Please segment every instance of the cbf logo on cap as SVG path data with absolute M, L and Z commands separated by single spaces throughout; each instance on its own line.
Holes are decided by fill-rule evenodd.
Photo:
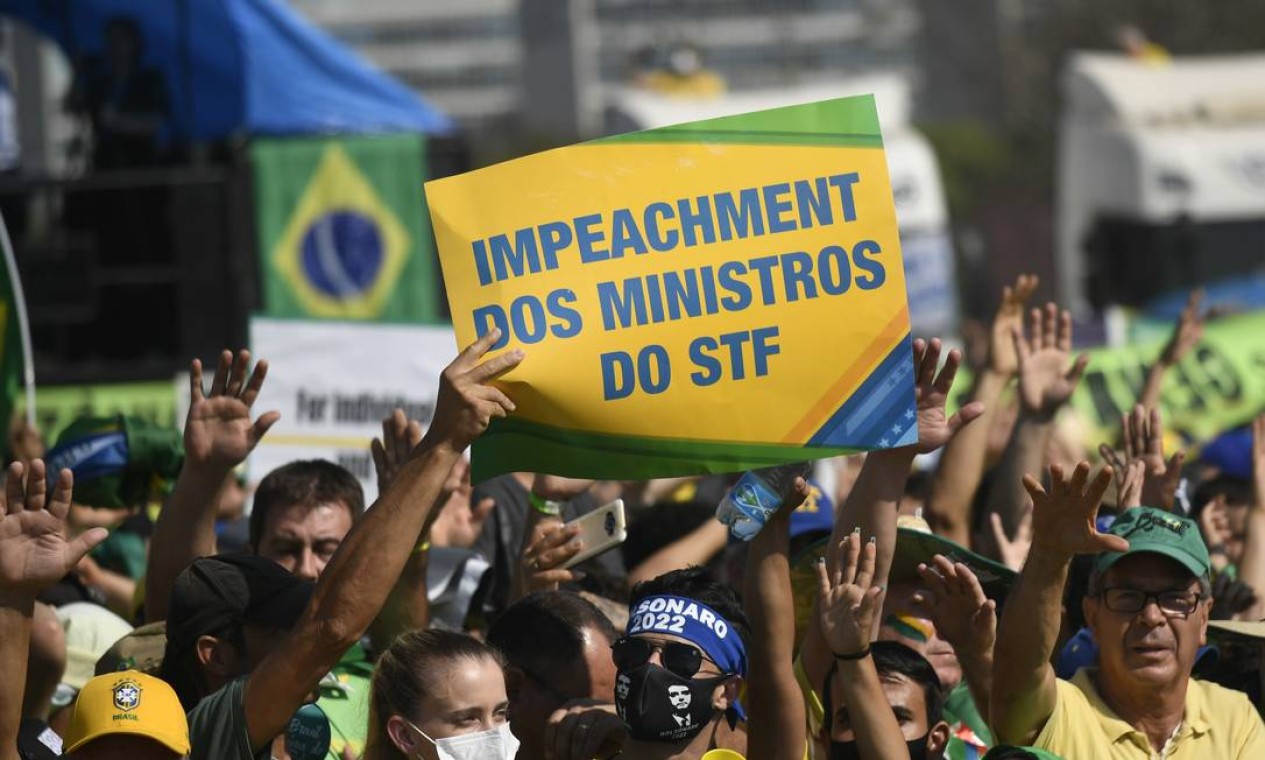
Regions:
M 129 712 L 140 706 L 142 689 L 134 680 L 126 679 L 115 684 L 112 690 L 114 707 L 120 711 Z

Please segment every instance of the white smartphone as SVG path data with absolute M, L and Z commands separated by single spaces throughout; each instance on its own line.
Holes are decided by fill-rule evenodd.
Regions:
M 627 536 L 623 500 L 618 499 L 567 523 L 567 527 L 574 526 L 580 528 L 577 538 L 581 540 L 583 547 L 579 553 L 564 564 L 562 568 L 567 569 L 619 545 L 625 541 Z

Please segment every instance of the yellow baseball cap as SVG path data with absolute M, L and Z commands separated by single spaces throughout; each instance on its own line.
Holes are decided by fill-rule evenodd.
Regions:
M 172 688 L 164 681 L 137 671 L 129 670 L 95 677 L 84 685 L 74 705 L 64 749 L 67 754 L 100 737 L 115 734 L 128 734 L 146 737 L 156 741 L 180 755 L 188 755 L 190 748 L 187 719 L 179 700 Z

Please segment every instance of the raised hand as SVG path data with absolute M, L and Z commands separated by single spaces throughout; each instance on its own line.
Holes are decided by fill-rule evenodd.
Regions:
M 1145 479 L 1145 463 L 1140 460 L 1134 460 L 1125 467 L 1122 476 L 1117 478 L 1117 508 L 1121 510 L 1143 506 L 1143 495 Z
M 876 545 L 872 539 L 862 547 L 859 532 L 855 532 L 841 542 L 837 564 L 832 572 L 827 570 L 825 558 L 819 559 L 817 567 L 819 580 L 818 606 L 822 633 L 830 649 L 837 655 L 851 655 L 862 651 L 869 646 L 876 616 L 881 608 L 884 589 L 871 585 L 874 577 Z
M 1123 461 L 1108 445 L 1100 445 L 1099 453 L 1117 471 L 1117 478 L 1122 482 L 1135 461 L 1142 464 L 1142 479 L 1136 502 L 1128 506 L 1146 505 L 1171 511 L 1181 479 L 1181 470 L 1185 457 L 1184 452 L 1178 451 L 1166 462 L 1163 450 L 1163 428 L 1161 414 L 1157 407 L 1148 412 L 1140 403 L 1121 418 L 1124 453 Z
M 429 535 L 433 546 L 469 549 L 474 546 L 482 532 L 484 525 L 496 506 L 495 499 L 485 498 L 472 504 L 468 494 L 463 497 L 455 493 L 445 505 L 431 527 Z
M 1017 329 L 1022 331 L 1024 310 L 1027 302 L 1039 283 L 1039 278 L 1032 274 L 1020 274 L 1013 285 L 1003 287 L 1002 300 L 991 326 L 988 362 L 989 369 L 998 375 L 1013 376 L 1018 372 L 1018 357 L 1012 337 L 1012 332 Z
M 422 440 L 423 435 L 420 423 L 414 420 L 408 420 L 403 410 L 397 408 L 382 421 L 383 435 L 382 439 L 374 438 L 371 443 L 371 451 L 376 470 L 379 493 L 385 492 L 399 470 L 409 458 L 413 450 Z
M 1030 316 L 1030 336 L 1026 338 L 1020 329 L 1012 326 L 1012 339 L 1018 359 L 1019 395 L 1023 412 L 1049 418 L 1069 400 L 1077 385 L 1088 362 L 1087 355 L 1080 355 L 1069 368 L 1068 363 L 1072 347 L 1072 323 L 1069 311 L 1059 311 L 1055 304 L 1049 302 L 1044 309 L 1033 309 Z
M 952 562 L 942 555 L 935 555 L 930 566 L 921 563 L 916 569 L 930 592 L 925 600 L 938 635 L 952 646 L 959 657 L 974 656 L 991 660 L 992 650 L 996 640 L 997 616 L 995 602 L 987 597 L 977 577 L 965 564 Z
M 43 460 L 35 459 L 29 464 L 29 477 L 25 466 L 19 462 L 12 463 L 7 470 L 3 501 L 0 505 L 0 594 L 31 599 L 72 571 L 84 556 L 107 537 L 108 532 L 101 528 L 90 529 L 72 540 L 67 540 L 65 521 L 71 505 L 73 478 L 70 469 L 61 469 L 50 493 Z
M 1158 361 L 1163 365 L 1172 366 L 1178 363 L 1203 337 L 1205 323 L 1211 313 L 1200 313 L 1200 307 L 1204 293 L 1201 287 L 1191 293 L 1171 336 L 1161 351 Z
M 1049 492 L 1030 474 L 1024 476 L 1023 484 L 1033 501 L 1033 545 L 1064 558 L 1077 554 L 1094 554 L 1107 551 L 1126 551 L 1129 543 L 1121 537 L 1097 532 L 1096 517 L 1104 493 L 1112 481 L 1113 473 L 1110 467 L 1103 468 L 1093 480 L 1089 480 L 1090 465 L 1081 461 L 1070 476 L 1066 476 L 1061 465 L 1055 464 L 1049 467 L 1051 487 Z
M 990 525 L 998 552 L 998 559 L 1007 567 L 1017 572 L 1021 570 L 1030 550 L 1032 542 L 1032 511 L 1029 507 L 1024 513 L 1019 523 L 1015 538 L 1011 539 L 1005 529 L 1002 516 L 996 512 L 989 513 Z
M 191 401 L 184 432 L 185 459 L 192 465 L 216 467 L 226 472 L 244 461 L 272 425 L 281 418 L 278 411 L 266 412 L 252 423 L 250 410 L 262 387 L 268 368 L 267 360 L 260 360 L 248 378 L 250 351 L 242 350 L 235 357 L 231 351 L 221 352 L 209 394 L 204 395 L 202 364 L 196 358 L 191 365 L 190 381 Z
M 915 391 L 919 440 L 912 448 L 918 453 L 928 453 L 942 447 L 963 427 L 980 416 L 985 409 L 981 402 L 971 402 L 949 417 L 945 408 L 952 385 L 961 361 L 961 352 L 956 349 L 950 351 L 943 368 L 936 374 L 942 345 L 940 339 L 933 339 L 929 342 L 919 339 L 914 342 Z
M 503 418 L 515 409 L 515 405 L 500 389 L 488 384 L 518 366 L 526 355 L 520 350 L 509 351 L 485 362 L 479 362 L 500 337 L 501 332 L 498 328 L 492 330 L 463 351 L 442 373 L 434 417 L 424 439 L 449 448 L 455 452 L 461 452 L 487 429 L 493 418 Z

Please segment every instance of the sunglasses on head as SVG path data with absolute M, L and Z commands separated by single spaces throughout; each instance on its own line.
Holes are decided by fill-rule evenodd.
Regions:
M 632 670 L 647 663 L 655 651 L 659 652 L 662 665 L 671 672 L 683 678 L 692 678 L 699 670 L 704 659 L 703 653 L 697 648 L 689 644 L 678 642 L 658 642 L 639 638 L 623 637 L 612 644 L 613 658 L 618 670 Z

